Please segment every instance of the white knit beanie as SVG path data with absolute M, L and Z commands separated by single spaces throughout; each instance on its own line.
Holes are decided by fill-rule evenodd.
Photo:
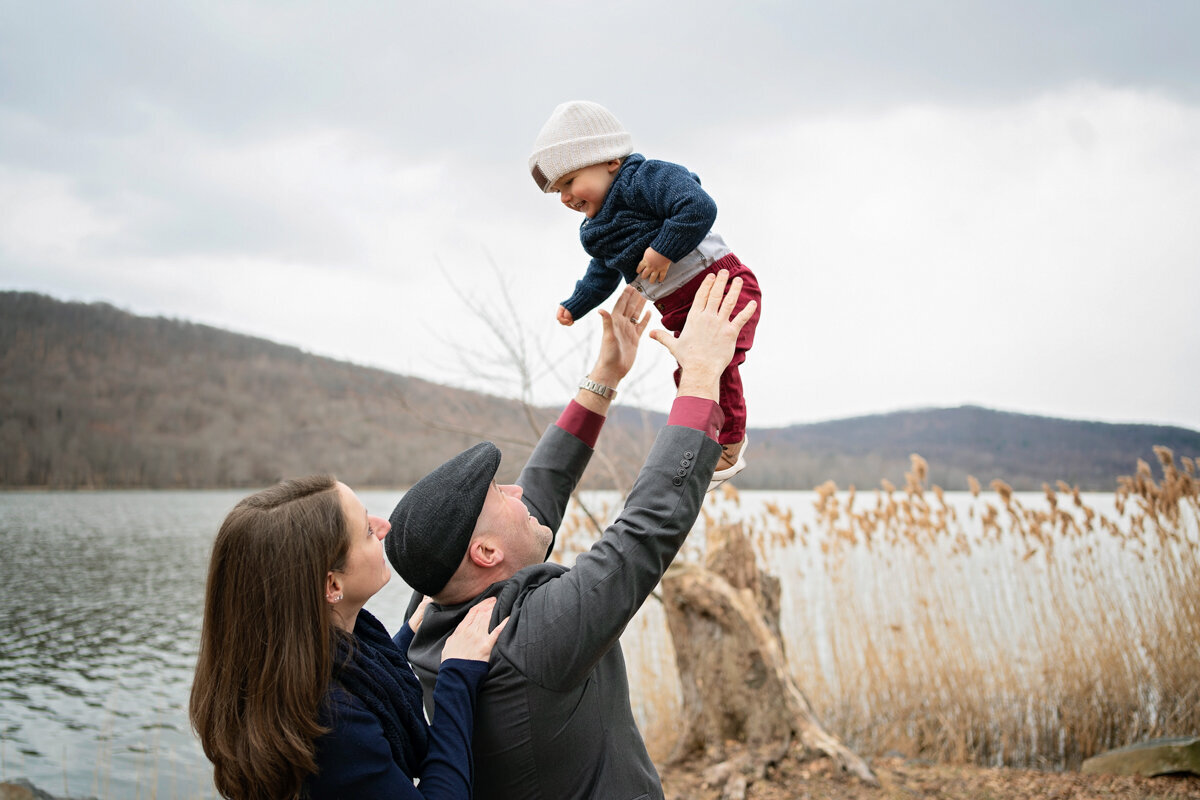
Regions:
M 597 103 L 586 101 L 572 101 L 559 105 L 542 128 L 536 140 L 528 163 L 533 178 L 543 192 L 550 193 L 555 183 L 563 176 L 581 168 L 625 157 L 633 152 L 632 137 L 612 113 Z

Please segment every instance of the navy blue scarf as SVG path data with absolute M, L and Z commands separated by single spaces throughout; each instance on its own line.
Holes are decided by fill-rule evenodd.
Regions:
M 420 778 L 420 768 L 428 750 L 428 729 L 422 706 L 423 696 L 420 684 L 405 657 L 379 621 L 364 609 L 358 615 L 354 631 L 354 642 L 351 648 L 344 638 L 339 638 L 333 678 L 347 691 L 359 699 L 380 721 L 394 760 L 404 773 L 411 778 Z

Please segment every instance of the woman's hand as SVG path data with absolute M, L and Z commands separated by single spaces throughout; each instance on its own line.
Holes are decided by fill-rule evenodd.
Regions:
M 424 596 L 408 620 L 408 624 L 414 633 L 418 630 L 423 619 L 424 614 L 427 608 L 432 601 L 432 597 Z
M 506 626 L 509 618 L 505 618 L 489 633 L 488 628 L 492 610 L 496 602 L 495 598 L 488 598 L 472 608 L 446 641 L 442 653 L 442 661 L 453 658 L 484 661 L 488 661 L 492 650 L 501 632 Z

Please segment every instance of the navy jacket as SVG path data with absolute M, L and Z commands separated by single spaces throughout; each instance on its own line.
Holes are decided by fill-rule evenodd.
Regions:
M 583 278 L 577 282 L 574 293 L 562 304 L 577 320 L 608 298 L 623 280 L 633 282 L 637 277 L 637 268 L 648 246 L 675 263 L 697 247 L 712 228 L 717 215 L 716 203 L 701 187 L 699 177 L 679 164 L 648 159 L 636 152 L 625 158 L 596 216 L 583 221 L 580 228 L 581 243 L 592 259 Z
M 401 800 L 469 800 L 472 796 L 472 766 L 471 741 L 476 695 L 487 673 L 487 663 L 480 661 L 449 658 L 442 666 L 432 698 L 437 712 L 436 724 L 429 728 L 428 749 L 419 776 L 406 775 L 394 759 L 380 722 L 363 701 L 340 686 L 332 687 L 320 722 L 332 730 L 316 741 L 318 771 L 305 782 L 302 797 L 312 800 L 356 800 L 394 798 Z M 412 630 L 406 623 L 395 638 L 396 646 L 404 653 L 412 639 Z M 417 777 L 421 779 L 419 788 L 412 780 Z

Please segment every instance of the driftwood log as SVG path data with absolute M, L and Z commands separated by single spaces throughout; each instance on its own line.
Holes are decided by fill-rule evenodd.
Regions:
M 1083 761 L 1080 772 L 1084 774 L 1104 774 L 1154 776 L 1177 773 L 1190 773 L 1200 775 L 1200 737 L 1174 737 L 1149 740 L 1099 754 Z
M 759 570 L 753 547 L 739 522 L 710 526 L 705 565 L 677 564 L 670 568 L 662 580 L 662 599 L 674 647 L 682 691 L 683 729 L 669 760 L 673 763 L 698 760 L 710 765 L 706 773 L 710 784 L 724 784 L 723 797 L 744 797 L 748 783 L 763 775 L 767 767 L 784 758 L 795 738 L 807 749 L 828 755 L 840 769 L 874 786 L 879 783 L 866 762 L 821 726 L 804 694 L 789 674 L 779 628 L 780 580 Z

